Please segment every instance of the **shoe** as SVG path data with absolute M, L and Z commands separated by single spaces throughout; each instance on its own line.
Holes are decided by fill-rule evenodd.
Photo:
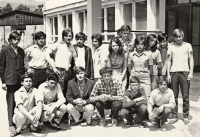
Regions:
M 55 130 L 60 130 L 61 129 L 59 125 L 54 121 L 52 120 L 50 123 L 50 127 Z
M 176 118 L 172 118 L 174 119 L 170 119 L 168 123 L 171 124 L 173 124 L 177 122 L 179 120 Z
M 43 133 L 45 132 L 41 129 L 37 127 L 34 127 L 37 129 L 32 129 L 30 125 L 30 132 L 35 133 Z
M 21 134 L 21 131 L 16 131 L 14 135 L 15 136 L 17 136 Z
M 165 125 L 161 125 L 161 126 L 160 130 L 164 132 L 166 131 L 166 129 Z
M 161 126 L 160 122 L 161 124 L 161 119 L 158 119 L 156 122 L 156 127 L 159 128 L 161 127 L 160 124 Z
M 132 122 L 130 121 L 129 120 L 126 124 L 126 126 L 132 126 Z
M 139 128 L 145 128 L 145 126 L 143 122 L 139 122 Z
M 190 122 L 188 118 L 184 118 L 183 121 L 185 125 L 189 124 Z
M 105 118 L 101 118 L 99 124 L 99 126 L 105 126 Z
M 113 117 L 112 122 L 112 126 L 117 126 L 117 119 L 114 119 Z
M 14 126 L 9 126 L 10 136 L 15 136 L 16 132 L 16 130 Z
M 64 126 L 64 123 L 60 123 L 59 126 L 61 130 L 68 130 L 68 128 L 65 124 Z

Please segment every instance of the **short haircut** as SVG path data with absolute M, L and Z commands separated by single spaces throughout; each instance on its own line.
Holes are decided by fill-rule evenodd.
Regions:
M 74 71 L 75 75 L 82 71 L 85 72 L 85 69 L 82 67 L 79 66 L 75 68 Z
M 71 28 L 66 28 L 68 29 L 64 29 L 62 32 L 62 38 L 64 41 L 64 36 L 68 36 L 66 35 L 70 34 L 72 35 L 72 40 L 74 36 L 72 29 L 71 31 Z
M 109 57 L 110 57 L 113 51 L 112 46 L 112 42 L 116 43 L 119 47 L 118 53 L 119 55 L 123 55 L 123 47 L 121 42 L 118 37 L 113 38 L 111 41 L 110 40 L 108 51 L 109 49 Z
M 12 39 L 17 39 L 15 38 L 20 37 L 20 35 L 17 31 L 12 31 L 14 32 L 11 32 L 9 36 L 8 40 L 10 43 Z M 22 38 L 20 38 L 20 39 L 21 39 Z
M 166 39 L 167 40 L 168 40 L 168 36 L 164 33 L 159 33 L 161 34 L 158 34 L 157 38 L 159 42 L 161 42 Z
M 25 78 L 29 78 L 33 80 L 32 76 L 30 74 L 26 73 L 27 74 L 23 74 L 21 77 L 21 82 L 23 82 Z
M 184 37 L 184 33 L 183 30 L 179 29 L 175 29 L 173 32 L 173 36 L 176 37 L 180 34 L 182 34 L 183 38 Z
M 146 38 L 144 35 L 139 35 L 139 36 L 135 38 L 134 45 L 135 48 L 137 46 L 135 45 L 142 44 L 145 46 L 144 48 L 146 48 Z
M 122 33 L 124 31 L 131 31 L 131 29 L 129 25 L 122 25 L 120 29 L 121 29 Z
M 157 83 L 160 84 L 161 84 L 165 81 L 167 84 L 167 78 L 164 76 L 162 76 L 158 78 Z
M 37 32 L 36 32 L 34 36 L 35 38 L 35 40 L 37 40 L 41 38 L 41 37 L 45 37 L 43 38 L 46 39 L 46 35 L 43 31 L 39 31 Z
M 86 35 L 82 32 L 80 32 L 75 35 L 75 39 L 82 38 L 83 38 L 84 42 L 86 39 Z
M 112 69 L 109 67 L 104 67 L 99 70 L 101 76 L 103 76 L 103 74 L 108 73 L 112 74 Z
M 120 29 L 117 30 L 117 35 L 121 36 L 122 30 Z
M 50 74 L 47 78 L 48 81 L 51 80 L 58 82 L 59 79 L 57 74 Z
M 147 49 L 150 45 L 149 44 L 150 41 L 156 38 L 157 39 L 156 35 L 154 34 L 149 34 L 147 37 Z M 156 40 L 155 44 L 152 48 L 151 46 L 151 51 L 154 52 L 156 51 L 157 47 L 157 40 Z
M 134 76 L 133 75 L 130 79 L 130 83 L 136 83 L 140 84 L 140 81 L 138 77 Z
M 100 45 L 101 47 L 103 38 L 101 34 L 97 33 L 98 34 L 93 34 L 91 38 L 93 41 L 93 39 L 97 39 L 99 43 L 99 47 Z

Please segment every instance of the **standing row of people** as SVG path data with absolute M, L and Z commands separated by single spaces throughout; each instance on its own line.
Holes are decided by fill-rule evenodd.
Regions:
M 80 106 L 86 106 L 90 101 L 94 103 L 101 117 L 101 118 L 105 117 L 103 111 L 105 107 L 111 108 L 112 116 L 113 118 L 112 124 L 116 125 L 116 120 L 119 110 L 121 110 L 121 103 L 125 109 L 127 104 L 131 105 L 130 96 L 129 100 L 124 103 L 124 91 L 130 91 L 132 83 L 136 83 L 139 84 L 137 92 L 141 86 L 144 91 L 140 95 L 145 95 L 146 102 L 151 101 L 149 104 L 153 104 L 152 100 L 159 98 L 158 95 L 152 99 L 151 95 L 153 96 L 151 91 L 159 87 L 157 83 L 165 84 L 170 81 L 172 90 L 174 93 L 176 105 L 172 112 L 174 118 L 171 123 L 177 122 L 178 101 L 179 83 L 183 97 L 183 102 L 184 122 L 188 122 L 189 110 L 189 82 L 193 75 L 193 68 L 194 64 L 193 57 L 192 48 L 189 43 L 183 42 L 184 34 L 182 30 L 176 29 L 173 33 L 175 42 L 169 43 L 167 41 L 167 35 L 163 34 L 159 34 L 157 37 L 153 34 L 149 34 L 147 38 L 143 35 L 138 36 L 133 42 L 129 37 L 131 30 L 128 25 L 123 25 L 119 31 L 119 36 L 114 38 L 110 41 L 108 49 L 104 48 L 102 45 L 102 34 L 92 34 L 92 44 L 95 48 L 94 53 L 88 46 L 84 45 L 86 38 L 85 34 L 81 32 L 77 33 L 75 37 L 77 44 L 73 45 L 71 42 L 74 36 L 74 35 L 71 29 L 63 30 L 62 35 L 63 41 L 47 46 L 45 44 L 46 34 L 40 31 L 35 34 L 35 40 L 36 44 L 24 50 L 17 46 L 20 41 L 20 35 L 16 32 L 12 32 L 9 37 L 10 44 L 4 48 L 2 50 L 0 54 L 0 74 L 2 82 L 2 88 L 7 91 L 7 95 L 8 111 L 10 130 L 14 132 L 14 128 L 12 119 L 14 111 L 14 94 L 20 87 L 24 80 L 23 78 L 21 82 L 20 78 L 25 72 L 29 74 L 33 83 L 33 87 L 38 88 L 41 93 L 45 88 L 40 89 L 39 85 L 48 80 L 48 76 L 54 73 L 59 77 L 54 79 L 55 82 L 59 82 L 60 87 L 62 90 L 62 95 L 66 97 L 68 105 L 61 114 L 67 111 L 72 114 L 75 121 L 78 122 L 80 117 L 73 107 L 74 104 Z M 78 77 L 83 78 L 83 76 L 78 76 L 81 71 L 89 81 L 89 83 L 94 83 L 90 80 L 96 81 L 94 88 L 90 88 L 91 95 L 87 94 L 87 100 L 78 99 L 85 96 L 82 93 L 87 82 L 80 82 L 77 86 L 80 89 L 74 89 L 76 86 L 69 86 L 69 80 L 75 78 L 75 83 Z M 87 123 L 91 123 L 92 106 L 87 106 L 89 107 L 75 108 L 78 110 L 87 110 L 90 118 L 87 116 Z M 50 125 L 56 128 L 59 128 L 58 123 L 60 122 L 52 121 L 51 120 Z M 164 101 L 155 105 L 162 106 L 163 109 L 158 109 L 159 112 L 164 109 L 163 102 L 168 103 Z M 53 114 L 52 110 L 59 107 L 56 105 L 51 108 L 47 113 Z M 112 100 L 114 97 L 115 103 L 104 103 L 108 100 Z M 105 119 L 100 120 L 100 125 L 105 125 Z M 78 94 L 71 94 L 77 90 L 82 92 Z M 39 128 L 33 129 L 32 127 L 32 131 L 40 132 Z M 168 91 L 165 85 L 162 93 L 163 93 Z M 149 113 L 150 119 L 152 119 L 154 113 Z M 76 101 L 73 96 L 80 95 Z M 111 83 L 115 80 L 119 82 L 117 84 Z M 137 101 L 132 101 L 133 104 L 137 103 Z M 80 70 L 74 70 L 74 68 L 79 68 Z M 169 106 L 173 109 L 173 104 Z M 137 117 L 142 117 L 140 113 Z M 145 99 L 141 97 L 140 101 Z M 140 125 L 143 125 L 141 121 L 140 119 Z M 52 86 L 48 88 L 52 90 Z M 100 96 L 97 98 L 92 96 Z M 45 102 L 41 101 L 41 105 Z M 130 125 L 130 117 L 128 121 Z M 116 92 L 112 93 L 112 91 L 118 91 Z M 110 76 L 112 76 L 112 81 Z

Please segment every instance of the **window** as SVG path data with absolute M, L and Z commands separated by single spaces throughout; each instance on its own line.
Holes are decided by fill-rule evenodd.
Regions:
M 107 8 L 107 30 L 114 31 L 115 31 L 115 7 L 111 7 Z
M 57 41 L 58 39 L 58 17 L 51 17 L 53 18 L 49 18 L 50 33 L 51 34 L 50 39 L 52 41 Z
M 72 14 L 67 14 L 69 15 L 63 15 L 62 18 L 62 25 L 63 29 L 70 28 L 72 29 Z
M 86 21 L 87 17 L 86 19 L 87 14 L 86 10 L 85 12 L 79 12 L 78 14 L 79 28 L 80 28 L 79 31 L 85 33 L 86 34 L 87 33 L 86 30 L 87 30 L 86 26 L 87 20 Z
M 101 31 L 104 32 L 104 9 L 102 9 L 101 12 Z
M 132 30 L 132 3 L 128 3 L 130 4 L 124 4 L 123 7 L 123 12 L 124 14 L 123 13 L 124 24 L 129 25 L 131 28 Z
M 136 11 L 135 9 L 136 13 L 136 30 L 146 30 L 147 28 L 147 2 L 145 1 L 141 1 L 143 2 L 136 2 Z

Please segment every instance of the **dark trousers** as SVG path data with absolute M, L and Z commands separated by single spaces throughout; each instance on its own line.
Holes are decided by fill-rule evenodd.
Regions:
M 13 121 L 12 120 L 14 112 L 15 104 L 14 98 L 14 94 L 21 86 L 21 84 L 17 84 L 13 85 L 7 85 L 7 91 L 6 98 L 7 102 L 8 114 L 9 126 L 13 126 Z
M 172 111 L 172 109 L 170 108 L 164 108 L 163 112 L 159 114 L 157 118 L 154 120 L 157 121 L 161 120 L 161 123 L 159 124 L 163 125 L 166 121 Z M 153 109 L 153 111 L 157 111 L 158 107 L 159 106 L 155 106 Z
M 64 83 L 63 95 L 66 97 L 67 90 L 68 86 L 68 83 L 72 78 L 73 80 L 72 71 L 70 70 L 65 72 Z
M 125 118 L 128 122 L 132 122 L 133 119 L 132 114 L 138 114 L 139 118 L 139 122 L 142 122 L 145 118 L 149 118 L 148 117 L 147 105 L 143 104 L 140 106 L 136 106 L 129 108 L 124 109 L 126 108 L 124 108 L 122 109 L 120 114 L 122 118 Z
M 171 75 L 171 87 L 174 93 L 175 100 L 176 104 L 175 108 L 172 110 L 172 114 L 173 118 L 177 118 L 178 116 L 178 101 L 179 89 L 179 85 L 180 85 L 182 97 L 183 99 L 183 116 L 184 118 L 188 118 L 189 114 L 189 95 L 190 81 L 187 80 L 189 72 L 173 72 L 169 75 Z
M 116 119 L 117 119 L 119 111 L 120 111 L 121 107 L 121 101 L 108 101 L 104 102 L 98 101 L 95 103 L 97 110 L 98 110 L 101 117 L 101 118 L 105 118 L 104 109 L 111 109 L 111 113 L 113 118 Z
M 35 73 L 33 75 L 32 73 L 33 83 L 33 87 L 38 88 L 40 84 L 46 81 L 48 76 L 48 75 L 46 71 L 46 69 L 34 69 Z

